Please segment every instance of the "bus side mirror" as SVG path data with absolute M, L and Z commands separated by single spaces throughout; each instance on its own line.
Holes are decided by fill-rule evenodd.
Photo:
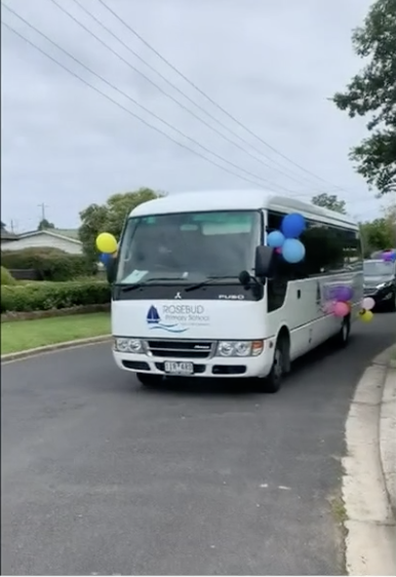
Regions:
M 255 273 L 256 277 L 264 279 L 264 278 L 273 277 L 276 264 L 276 254 L 274 249 L 270 247 L 262 245 L 256 246 L 255 259 Z
M 115 280 L 116 274 L 117 257 L 111 256 L 108 260 L 105 265 L 107 280 L 109 284 L 113 284 Z

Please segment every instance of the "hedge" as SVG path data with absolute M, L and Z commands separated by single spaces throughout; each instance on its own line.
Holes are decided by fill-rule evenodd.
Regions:
M 1 266 L 1 286 L 6 285 L 15 285 L 16 281 L 8 270 L 3 266 Z
M 61 309 L 79 306 L 109 303 L 111 298 L 111 286 L 106 282 L 94 281 L 86 282 L 59 282 L 55 283 L 45 282 L 27 284 L 23 284 L 15 286 L 1 286 L 1 313 L 11 312 L 18 312 L 39 311 L 55 309 Z
M 2 251 L 1 258 L 2 265 L 9 269 L 33 269 L 37 271 L 41 280 L 55 281 L 59 282 L 72 280 L 82 276 L 92 275 L 95 271 L 92 264 L 82 255 L 72 255 L 58 249 L 44 248 L 31 248 L 15 251 Z

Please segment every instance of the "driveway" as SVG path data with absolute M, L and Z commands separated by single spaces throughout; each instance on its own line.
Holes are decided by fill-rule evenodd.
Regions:
M 342 542 L 338 526 L 341 510 L 338 498 L 341 472 L 340 459 L 344 450 L 344 423 L 355 384 L 369 359 L 394 342 L 395 314 L 378 314 L 370 325 L 356 324 L 349 348 L 334 353 L 326 346 L 298 363 L 278 395 L 267 396 L 225 383 L 144 390 L 131 375 L 116 370 L 107 344 L 59 352 L 2 366 L 2 574 L 23 575 L 126 575 L 137 574 L 178 575 L 216 574 L 241 575 L 333 575 L 342 573 Z

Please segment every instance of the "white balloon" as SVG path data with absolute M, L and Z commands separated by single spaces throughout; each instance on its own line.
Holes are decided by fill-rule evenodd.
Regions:
M 366 310 L 370 310 L 374 308 L 375 304 L 375 300 L 371 297 L 367 297 L 363 299 L 362 303 L 362 307 Z

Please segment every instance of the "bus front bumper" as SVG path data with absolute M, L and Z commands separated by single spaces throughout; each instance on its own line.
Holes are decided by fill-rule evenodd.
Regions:
M 170 358 L 140 354 L 120 352 L 113 349 L 114 360 L 119 368 L 130 372 L 143 373 L 167 377 L 208 378 L 243 378 L 266 377 L 271 370 L 274 350 L 267 347 L 257 357 L 217 357 L 197 359 L 185 358 Z

